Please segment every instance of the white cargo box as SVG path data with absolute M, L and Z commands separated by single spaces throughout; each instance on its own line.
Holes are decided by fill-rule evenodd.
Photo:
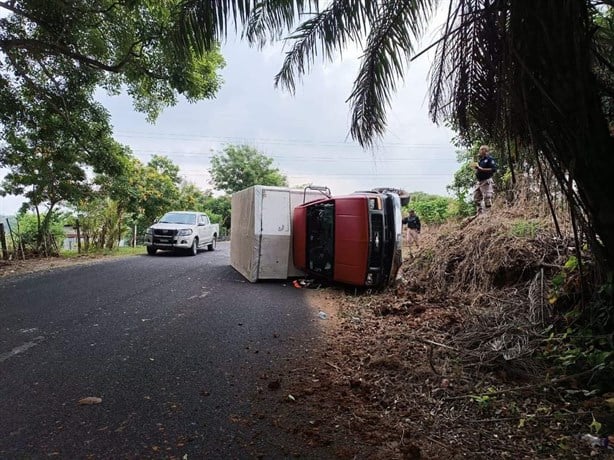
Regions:
M 308 189 L 305 195 L 302 189 L 256 185 L 233 194 L 231 205 L 231 231 L 230 258 L 231 266 L 252 283 L 260 279 L 283 279 L 294 276 L 303 276 L 303 272 L 296 269 L 293 264 L 292 247 L 292 214 L 295 207 L 303 203 L 325 197 L 322 193 Z

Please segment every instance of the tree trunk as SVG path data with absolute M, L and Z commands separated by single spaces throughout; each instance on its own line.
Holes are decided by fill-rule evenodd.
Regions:
M 586 2 L 574 0 L 545 0 L 537 2 L 513 2 L 520 9 L 512 11 L 512 37 L 527 33 L 533 40 L 512 40 L 512 49 L 519 72 L 513 84 L 520 91 L 527 132 L 516 133 L 543 153 L 562 186 L 586 215 L 590 242 L 597 255 L 607 268 L 614 269 L 614 168 L 614 138 L 610 137 L 591 63 L 591 25 Z

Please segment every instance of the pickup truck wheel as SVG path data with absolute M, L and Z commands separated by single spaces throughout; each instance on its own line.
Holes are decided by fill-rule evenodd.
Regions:
M 155 247 L 151 246 L 147 246 L 147 254 L 150 255 L 155 255 L 157 251 L 157 249 Z
M 198 239 L 196 238 L 194 238 L 192 245 L 189 251 L 190 251 L 190 255 L 193 256 L 197 255 L 198 249 Z
M 207 248 L 209 252 L 210 251 L 214 251 L 216 247 L 216 244 L 217 238 L 218 237 L 214 236 L 212 242 L 208 244 Z

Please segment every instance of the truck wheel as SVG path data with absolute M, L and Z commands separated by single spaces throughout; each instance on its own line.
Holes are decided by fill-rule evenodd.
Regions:
M 194 238 L 193 242 L 189 251 L 190 255 L 193 256 L 197 255 L 198 249 L 198 239 L 196 238 Z
M 157 251 L 157 249 L 155 247 L 151 246 L 147 246 L 147 254 L 150 255 L 155 255 Z
M 214 251 L 216 247 L 217 236 L 216 238 L 215 234 L 211 243 L 209 243 L 207 247 L 208 251 Z

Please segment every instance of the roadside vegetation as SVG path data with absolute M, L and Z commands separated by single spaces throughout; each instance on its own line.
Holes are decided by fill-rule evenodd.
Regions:
M 614 440 L 614 374 L 612 284 L 596 274 L 599 269 L 584 243 L 577 249 L 570 220 L 560 216 L 558 230 L 547 207 L 535 202 L 509 206 L 499 197 L 491 213 L 468 220 L 454 220 L 423 226 L 419 248 L 405 248 L 405 263 L 397 286 L 379 293 L 331 287 L 311 292 L 331 319 L 320 322 L 326 338 L 297 363 L 287 366 L 279 409 L 284 415 L 283 425 L 315 445 L 334 445 L 339 458 L 417 459 L 422 458 L 611 458 L 611 451 L 604 445 Z M 290 393 L 296 402 L 284 400 Z
M 273 164 L 273 160 L 252 147 L 244 145 L 229 145 L 212 157 L 210 172 L 212 179 L 212 189 L 204 191 L 193 184 L 185 182 L 180 176 L 178 167 L 167 157 L 156 155 L 145 165 L 133 157 L 129 157 L 125 170 L 117 176 L 98 174 L 89 182 L 84 184 L 84 190 L 77 200 L 63 200 L 43 212 L 30 201 L 25 203 L 18 214 L 12 218 L 0 219 L 0 223 L 4 225 L 7 255 L 11 259 L 62 255 L 65 241 L 71 240 L 68 249 L 75 249 L 85 254 L 90 253 L 110 252 L 121 246 L 136 246 L 141 245 L 145 229 L 168 210 L 193 210 L 207 213 L 213 223 L 219 223 L 222 230 L 222 237 L 228 235 L 230 227 L 230 205 L 231 193 L 251 185 L 287 185 L 285 177 Z M 7 178 L 0 186 L 7 190 Z M 44 186 L 52 187 L 54 182 L 50 181 Z

